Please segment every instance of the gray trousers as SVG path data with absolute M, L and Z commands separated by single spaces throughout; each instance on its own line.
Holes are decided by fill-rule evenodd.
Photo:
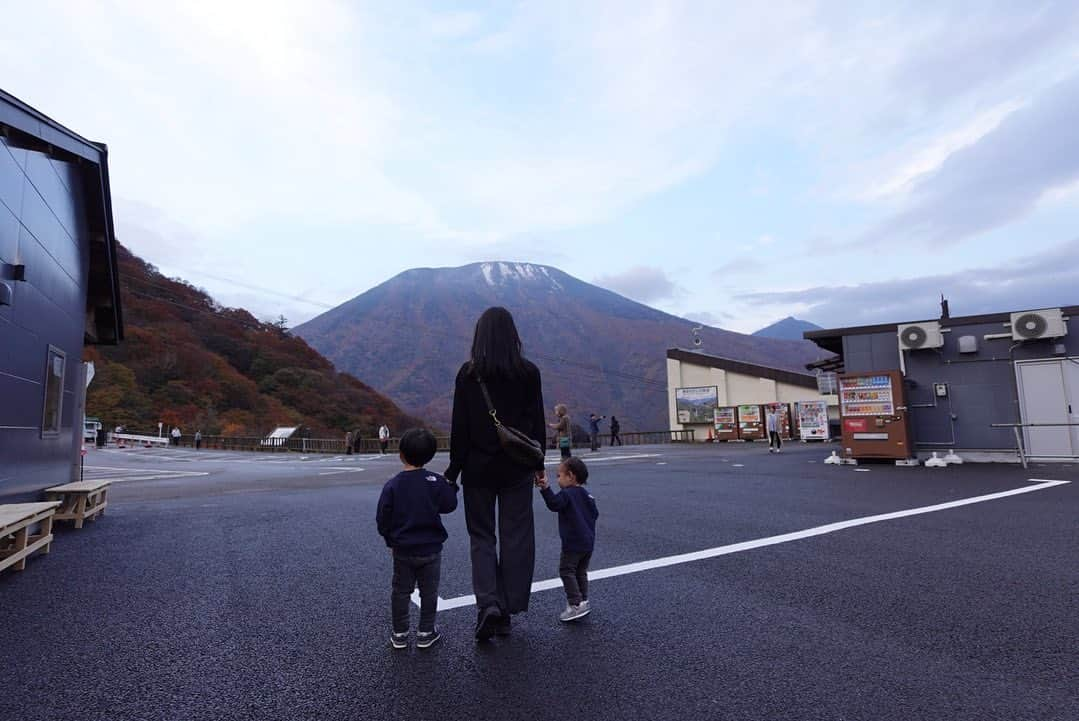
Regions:
M 421 605 L 418 631 L 429 632 L 434 630 L 437 607 L 441 554 L 437 553 L 429 556 L 405 556 L 395 550 L 393 556 L 394 567 L 392 584 L 391 605 L 393 630 L 397 633 L 408 632 L 410 624 L 410 612 L 411 594 L 418 584 L 420 593 Z
M 530 473 L 519 482 L 507 488 L 490 488 L 465 485 L 463 491 L 466 524 L 470 537 L 470 548 L 473 588 L 479 610 L 495 605 L 504 615 L 527 611 L 535 567 L 535 546 L 532 473 Z
M 588 582 L 587 573 L 592 553 L 574 552 L 563 550 L 560 557 L 559 574 L 563 583 L 569 605 L 577 605 L 588 598 Z

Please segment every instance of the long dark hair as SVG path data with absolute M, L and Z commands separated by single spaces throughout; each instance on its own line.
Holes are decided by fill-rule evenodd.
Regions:
M 512 314 L 505 307 L 490 307 L 482 314 L 476 323 L 471 353 L 472 371 L 483 377 L 521 378 L 526 373 L 526 362 L 522 354 L 522 345 Z

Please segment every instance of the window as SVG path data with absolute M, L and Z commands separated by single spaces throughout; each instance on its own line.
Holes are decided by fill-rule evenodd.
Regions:
M 64 379 L 66 367 L 66 354 L 58 348 L 49 345 L 44 385 L 44 405 L 41 429 L 43 437 L 55 436 L 59 434 L 64 386 Z

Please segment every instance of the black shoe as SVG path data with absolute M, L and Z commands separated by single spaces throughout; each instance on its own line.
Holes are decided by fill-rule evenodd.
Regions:
M 475 633 L 476 640 L 483 641 L 489 640 L 495 632 L 497 626 L 503 617 L 501 611 L 495 606 L 490 606 L 483 609 L 479 612 Z
M 511 633 L 511 617 L 508 615 L 503 615 L 495 626 L 495 635 L 502 637 L 508 637 Z

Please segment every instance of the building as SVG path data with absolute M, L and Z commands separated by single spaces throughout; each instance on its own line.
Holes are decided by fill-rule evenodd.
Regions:
M 83 432 L 86 374 L 81 360 L 84 343 L 116 344 L 123 335 L 106 147 L 85 139 L 0 90 L 0 502 L 39 500 L 41 488 L 69 481 L 77 472 Z
M 715 435 L 715 422 L 709 411 L 687 423 L 684 410 L 680 420 L 678 404 L 679 395 L 688 391 L 703 391 L 702 402 L 719 407 L 756 406 L 772 403 L 792 404 L 802 401 L 827 401 L 829 415 L 838 420 L 837 400 L 835 395 L 821 395 L 816 375 L 748 363 L 692 350 L 673 348 L 667 350 L 667 379 L 670 428 L 674 430 L 695 430 L 694 439 L 705 442 Z
M 987 459 L 1016 457 L 1016 438 L 1012 428 L 993 428 L 994 424 L 1056 424 L 1079 423 L 1079 306 L 950 318 L 945 301 L 940 319 L 805 332 L 804 337 L 839 356 L 826 363 L 841 374 L 901 370 L 914 445 L 922 458 L 934 450 L 954 449 L 976 459 L 984 452 Z M 1055 426 L 1026 427 L 1021 434 L 1025 449 L 1031 456 L 1054 459 L 1079 458 L 1079 427 Z

